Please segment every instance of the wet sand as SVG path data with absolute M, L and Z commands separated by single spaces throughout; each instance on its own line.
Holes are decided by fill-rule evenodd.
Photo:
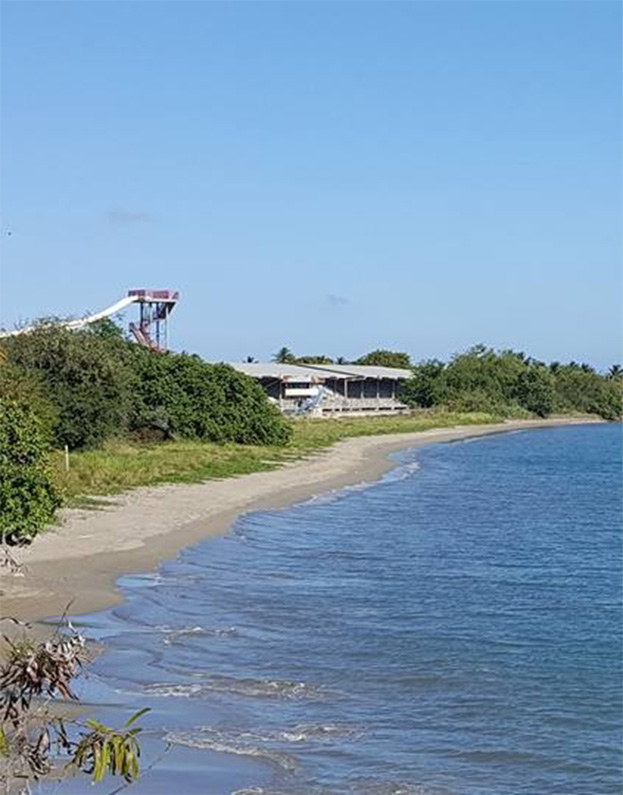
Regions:
M 318 454 L 275 470 L 193 485 L 169 485 L 137 489 L 114 498 L 114 502 L 104 510 L 69 509 L 62 512 L 60 524 L 36 539 L 30 548 L 16 551 L 15 556 L 24 566 L 23 576 L 2 573 L 1 613 L 32 621 L 60 614 L 72 599 L 71 614 L 88 613 L 107 608 L 122 600 L 115 583 L 122 574 L 152 571 L 161 561 L 175 557 L 180 549 L 226 531 L 240 513 L 282 507 L 334 489 L 374 480 L 394 466 L 388 455 L 402 449 L 510 431 L 567 424 L 585 424 L 590 419 L 563 419 L 511 421 L 493 425 L 468 426 L 408 433 L 347 439 Z

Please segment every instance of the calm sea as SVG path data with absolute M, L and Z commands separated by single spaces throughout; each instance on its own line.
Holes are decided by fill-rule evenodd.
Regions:
M 360 793 L 364 795 L 620 795 L 622 783 L 622 427 L 601 425 L 535 430 L 425 448 L 397 455 L 398 466 L 378 483 L 319 498 L 288 509 L 243 515 L 225 537 L 204 541 L 152 575 L 123 578 L 124 605 L 86 620 L 89 635 L 106 639 L 107 647 L 82 687 L 82 698 L 99 704 L 98 717 L 118 724 L 135 708 L 148 705 L 153 711 L 144 717 L 144 765 L 150 765 L 170 743 L 170 750 L 132 789 L 133 793 L 183 795 Z M 113 786 L 93 788 L 77 780 L 45 788 L 45 793 L 110 792 Z

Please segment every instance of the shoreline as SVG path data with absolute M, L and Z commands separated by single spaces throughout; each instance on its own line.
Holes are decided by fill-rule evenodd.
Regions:
M 225 532 L 241 513 L 282 508 L 320 494 L 361 483 L 372 482 L 397 465 L 387 457 L 391 452 L 434 444 L 521 430 L 602 422 L 583 418 L 558 418 L 547 420 L 520 420 L 488 425 L 462 426 L 409 433 L 356 437 L 343 440 L 324 451 L 274 470 L 196 484 L 177 484 L 138 488 L 116 497 L 109 507 L 102 510 L 67 509 L 61 512 L 61 523 L 37 538 L 30 548 L 16 550 L 15 557 L 25 566 L 23 575 L 2 574 L 2 615 L 16 617 L 23 621 L 38 621 L 61 614 L 71 600 L 71 615 L 85 614 L 107 609 L 124 600 L 116 582 L 122 575 L 152 571 L 165 560 L 173 558 L 184 548 Z

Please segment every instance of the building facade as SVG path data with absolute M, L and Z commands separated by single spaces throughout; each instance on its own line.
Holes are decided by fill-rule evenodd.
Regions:
M 229 363 L 237 370 L 259 381 L 270 399 L 287 415 L 330 416 L 348 414 L 389 414 L 407 411 L 408 407 L 399 399 L 400 383 L 412 376 L 412 372 L 404 369 L 354 365 L 323 365 L 264 363 Z

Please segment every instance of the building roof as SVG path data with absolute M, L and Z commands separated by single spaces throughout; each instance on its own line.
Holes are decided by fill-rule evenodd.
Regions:
M 329 379 L 355 379 L 370 378 L 381 379 L 402 380 L 412 377 L 412 371 L 405 369 L 357 365 L 322 365 L 266 363 L 243 363 L 232 362 L 227 363 L 240 372 L 255 378 L 273 378 L 279 380 L 288 380 L 305 382 L 322 381 Z
M 413 377 L 413 372 L 408 369 L 374 366 L 350 364 L 343 365 L 335 364 L 330 365 L 320 365 L 323 369 L 328 369 L 333 373 L 340 374 L 344 377 L 374 378 L 379 379 L 404 380 Z M 316 367 L 313 365 L 305 365 L 309 367 Z

